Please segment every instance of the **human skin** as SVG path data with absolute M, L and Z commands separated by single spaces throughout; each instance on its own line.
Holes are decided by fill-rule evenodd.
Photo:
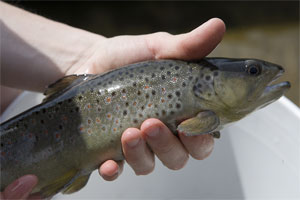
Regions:
M 215 18 L 210 20 L 188 33 L 173 35 L 163 32 L 134 36 L 120 36 L 109 38 L 65 25 L 30 13 L 0 1 L 1 23 L 1 88 L 5 87 L 5 95 L 1 95 L 1 102 L 10 102 L 21 90 L 27 90 L 43 92 L 47 85 L 66 75 L 88 73 L 102 73 L 128 64 L 151 59 L 181 59 L 186 60 L 199 59 L 209 54 L 221 40 L 225 31 L 225 26 L 222 20 Z M 212 136 L 208 135 L 195 136 L 189 137 L 179 133 L 179 138 L 173 135 L 169 129 L 160 121 L 156 119 L 148 119 L 141 125 L 140 129 L 130 128 L 124 132 L 121 139 L 126 162 L 130 165 L 137 175 L 146 175 L 153 171 L 155 165 L 154 160 L 154 154 L 158 157 L 164 165 L 170 169 L 177 170 L 183 168 L 188 161 L 189 155 L 196 159 L 201 160 L 205 158 L 212 152 L 214 143 Z M 38 182 L 37 177 L 33 175 L 26 175 L 15 181 L 1 193 L 1 199 L 10 198 L 38 198 L 38 196 L 29 196 L 30 191 Z M 109 160 L 99 166 L 99 174 L 107 181 L 115 180 L 121 173 L 123 168 L 123 162 L 117 162 Z

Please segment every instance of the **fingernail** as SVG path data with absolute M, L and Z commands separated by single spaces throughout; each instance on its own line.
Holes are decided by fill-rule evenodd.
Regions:
M 17 180 L 16 180 L 11 187 L 7 193 L 8 193 L 7 198 L 10 199 L 18 199 L 22 197 L 27 193 L 30 188 L 30 186 L 26 185 L 26 180 L 24 180 L 21 178 Z
M 13 186 L 10 191 L 13 192 L 14 192 L 20 188 L 23 184 L 22 179 L 17 179 L 19 180 L 16 180 Z
M 141 138 L 137 138 L 129 141 L 127 141 L 127 145 L 130 147 L 134 147 L 139 143 L 140 139 Z
M 157 127 L 152 127 L 154 128 L 149 128 L 151 129 L 146 132 L 147 136 L 152 137 L 156 137 L 159 133 L 159 128 Z

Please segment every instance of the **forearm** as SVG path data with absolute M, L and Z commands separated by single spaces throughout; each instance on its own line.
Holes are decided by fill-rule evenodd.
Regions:
M 38 91 L 43 92 L 46 86 L 64 75 L 69 74 L 73 72 L 87 61 L 94 51 L 97 42 L 101 41 L 104 37 L 59 23 L 50 20 L 9 5 L 0 1 L 1 11 L 1 85 L 22 89 Z

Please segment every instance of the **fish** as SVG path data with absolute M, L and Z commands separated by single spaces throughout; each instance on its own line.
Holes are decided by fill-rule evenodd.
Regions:
M 50 197 L 60 192 L 70 194 L 79 190 L 87 184 L 91 172 L 98 168 L 100 164 L 109 159 L 119 161 L 124 159 L 121 143 L 121 135 L 129 127 L 140 127 L 143 121 L 149 118 L 157 118 L 167 125 L 174 134 L 182 133 L 188 136 L 211 134 L 215 137 L 219 137 L 221 129 L 230 124 L 243 118 L 254 111 L 264 107 L 281 97 L 290 87 L 290 82 L 283 82 L 276 84 L 270 84 L 284 73 L 284 69 L 278 65 L 257 59 L 217 58 L 204 58 L 196 61 L 169 60 L 151 60 L 128 65 L 103 74 L 92 74 L 70 75 L 62 78 L 47 87 L 45 94 L 45 98 L 42 103 L 16 116 L 1 124 L 1 191 L 14 180 L 26 174 L 35 174 L 40 181 L 31 193 L 39 192 L 43 197 Z

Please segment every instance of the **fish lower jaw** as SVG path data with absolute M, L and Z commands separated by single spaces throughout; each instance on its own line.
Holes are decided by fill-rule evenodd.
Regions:
M 264 91 L 264 93 L 262 94 L 269 93 L 270 93 L 278 91 L 283 91 L 283 92 L 291 87 L 291 84 L 287 81 L 283 82 L 277 84 L 271 85 L 269 84 Z

